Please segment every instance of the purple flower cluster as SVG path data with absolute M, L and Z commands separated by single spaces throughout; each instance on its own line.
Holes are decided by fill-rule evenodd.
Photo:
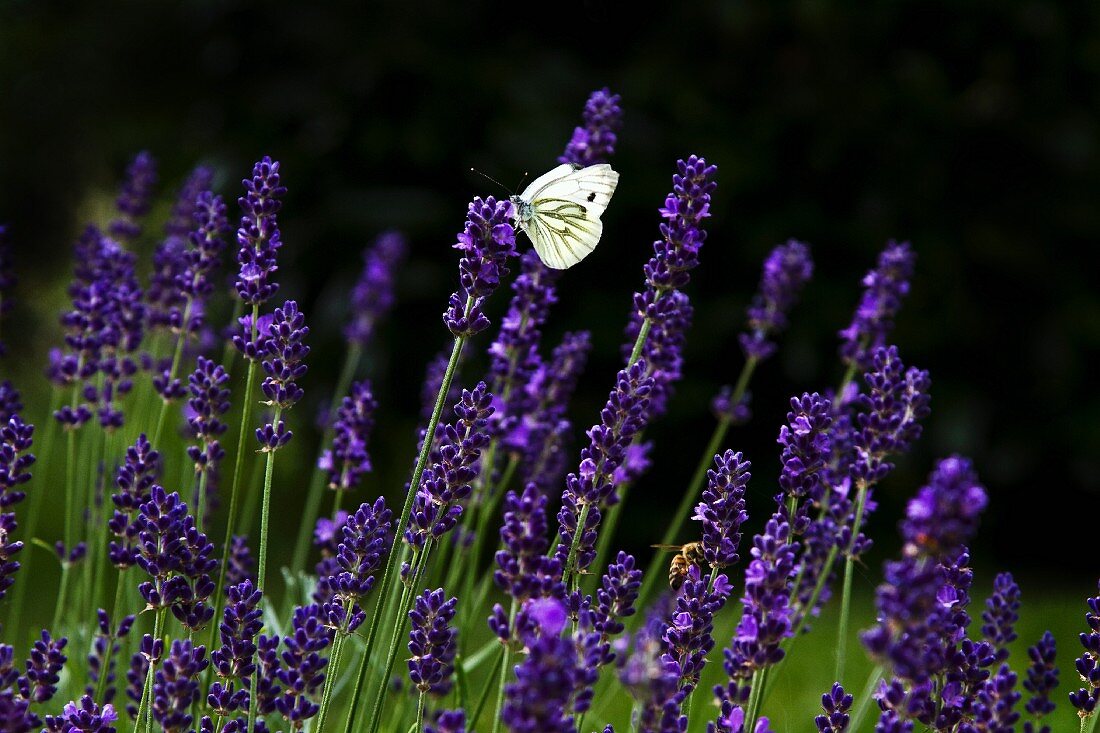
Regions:
M 595 555 L 596 530 L 601 518 L 600 509 L 612 499 L 614 488 L 613 476 L 625 459 L 629 445 L 646 425 L 649 397 L 654 381 L 647 373 L 647 365 L 643 359 L 618 372 L 615 387 L 601 413 L 601 421 L 588 430 L 590 444 L 582 450 L 578 472 L 567 475 L 561 510 L 558 514 L 560 542 L 556 552 L 566 574 L 583 571 L 591 564 Z M 588 509 L 583 525 L 579 526 L 584 507 Z M 570 558 L 574 566 L 569 567 Z
M 227 429 L 227 425 L 221 419 L 231 406 L 229 400 L 230 390 L 224 386 L 229 380 L 229 375 L 221 365 L 199 355 L 195 371 L 190 375 L 188 389 L 190 396 L 187 405 L 188 422 L 191 434 L 198 443 L 187 447 L 187 455 L 195 464 L 196 473 L 206 471 L 209 476 L 216 473 L 218 463 L 225 455 L 218 439 Z
M 707 471 L 708 484 L 692 518 L 702 524 L 702 545 L 704 557 L 713 569 L 736 564 L 739 559 L 737 550 L 741 540 L 740 526 L 749 517 L 745 509 L 745 490 L 750 477 L 751 462 L 743 459 L 742 453 L 729 450 L 714 457 L 715 468 Z
M 363 503 L 354 514 L 348 516 L 341 529 L 342 539 L 339 543 L 332 561 L 324 566 L 332 571 L 330 575 L 319 578 L 315 599 L 334 599 L 336 603 L 323 606 L 330 612 L 332 625 L 346 632 L 353 632 L 366 618 L 358 603 L 373 587 L 377 573 L 384 565 L 391 542 L 392 514 L 386 507 L 384 499 L 380 496 L 373 504 Z
M 531 634 L 526 640 L 528 655 L 515 669 L 515 681 L 506 685 L 501 720 L 511 733 L 575 733 L 575 728 L 572 713 L 572 700 L 576 690 L 577 665 L 576 648 L 573 641 L 548 630 L 545 634 Z
M 141 232 L 139 221 L 149 211 L 154 187 L 157 182 L 157 163 L 148 151 L 141 151 L 133 160 L 127 169 L 126 176 L 116 199 L 116 205 L 119 216 L 110 223 L 108 230 L 111 236 L 121 241 L 134 240 Z
M 210 576 L 217 569 L 217 561 L 212 557 L 214 548 L 205 535 L 195 528 L 194 518 L 187 513 L 187 505 L 181 501 L 178 493 L 167 494 L 163 488 L 155 484 L 151 488 L 149 500 L 141 505 L 137 519 L 138 554 L 135 563 L 152 578 L 139 584 L 139 591 L 149 607 L 156 609 L 169 608 L 180 623 L 189 629 L 196 630 L 205 626 L 213 616 L 214 608 L 206 602 L 216 586 Z
M 688 575 L 676 600 L 676 607 L 662 637 L 667 658 L 674 662 L 679 671 L 679 687 L 687 693 L 695 689 L 706 662 L 706 657 L 713 648 L 713 617 L 724 605 L 733 588 L 724 574 L 714 574 L 712 581 L 701 576 L 699 568 L 693 565 L 689 569 Z
M 457 598 L 446 599 L 442 588 L 432 591 L 426 590 L 418 597 L 409 613 L 411 628 L 408 646 L 411 656 L 408 662 L 410 678 L 420 691 L 438 696 L 446 695 L 450 690 L 457 644 L 458 631 L 450 625 L 454 617 L 457 604 Z
M 1036 644 L 1028 648 L 1028 655 L 1031 660 L 1023 686 L 1031 695 L 1025 706 L 1026 711 L 1035 719 L 1024 723 L 1024 733 L 1050 733 L 1050 728 L 1038 722 L 1055 709 L 1055 703 L 1050 699 L 1050 695 L 1059 683 L 1059 671 L 1056 664 L 1056 642 L 1054 636 L 1047 630 Z
M 358 484 L 361 477 L 372 469 L 367 446 L 374 423 L 374 411 L 378 407 L 368 380 L 352 383 L 350 394 L 344 397 L 338 410 L 333 429 L 333 440 L 331 449 L 325 450 L 318 462 L 318 467 L 327 472 L 329 479 L 328 484 L 331 489 L 346 490 Z
M 61 671 L 68 660 L 63 651 L 67 645 L 67 638 L 53 639 L 47 631 L 43 630 L 39 638 L 32 645 L 22 673 L 15 666 L 14 648 L 5 644 L 0 644 L 0 723 L 5 731 L 29 731 L 42 725 L 40 719 L 30 706 L 49 702 L 56 693 Z
M 65 428 L 79 427 L 91 418 L 94 409 L 103 428 L 112 429 L 122 426 L 124 416 L 115 404 L 118 397 L 129 392 L 137 367 L 130 355 L 142 342 L 145 317 L 141 291 L 134 270 L 135 256 L 113 240 L 89 226 L 77 244 L 76 276 L 69 289 L 73 307 L 59 319 L 65 331 L 66 352 L 56 351 L 51 354 L 50 378 L 59 386 L 77 388 L 82 402 L 64 406 L 54 415 Z M 92 379 L 98 374 L 100 384 Z
M 304 318 L 295 301 L 286 301 L 282 308 L 276 308 L 269 326 L 262 364 L 266 376 L 261 385 L 262 391 L 267 398 L 267 404 L 275 406 L 278 411 L 288 409 L 301 399 L 304 392 L 296 383 L 306 372 L 308 367 L 303 361 L 311 349 L 303 341 L 309 333 Z M 269 423 L 255 431 L 262 451 L 269 452 L 281 448 L 291 440 L 293 433 L 286 428 L 285 421 L 279 419 L 277 423 Z
M 939 462 L 930 476 L 928 482 L 910 501 L 900 528 L 907 555 L 935 557 L 957 555 L 976 533 L 981 515 L 988 503 L 987 494 L 969 460 L 959 456 L 952 456 Z
M 47 731 L 51 733 L 116 733 L 116 728 L 112 724 L 119 718 L 112 704 L 106 704 L 101 707 L 96 704 L 91 696 L 84 694 L 79 703 L 69 702 L 64 707 L 62 715 L 58 716 L 46 716 L 45 722 Z M 17 733 L 21 728 L 5 729 Z
M 680 686 L 681 670 L 675 659 L 665 653 L 665 643 L 661 637 L 664 624 L 660 619 L 664 614 L 652 613 L 645 626 L 634 635 L 631 653 L 619 671 L 620 681 L 638 702 L 637 729 L 645 733 L 686 733 L 687 717 L 681 713 L 681 706 L 687 694 Z
M 848 712 L 854 700 L 852 694 L 847 694 L 840 683 L 834 683 L 830 691 L 822 695 L 821 701 L 824 714 L 816 717 L 815 722 L 819 733 L 846 733 L 850 720 Z
M 317 714 L 319 707 L 314 699 L 323 685 L 328 659 L 320 654 L 332 643 L 334 631 L 326 625 L 327 615 L 320 606 L 314 604 L 295 608 L 293 613 L 291 633 L 283 640 L 285 648 L 280 657 L 280 661 L 273 670 L 281 692 L 272 699 L 276 710 L 291 723 L 291 728 L 300 729 L 305 721 Z M 260 647 L 261 661 L 264 656 L 264 644 L 261 640 Z M 274 693 L 275 684 L 270 682 L 268 688 Z
M 257 650 L 256 638 L 262 627 L 261 592 L 248 580 L 226 588 L 227 601 L 219 628 L 221 646 L 211 653 L 210 662 L 218 679 L 211 685 L 207 700 L 213 712 L 222 717 L 232 717 L 239 711 L 247 710 L 249 703 L 249 691 L 247 682 L 256 671 L 255 655 Z
M 5 511 L 24 501 L 26 494 L 19 487 L 29 481 L 31 476 L 28 470 L 35 461 L 35 456 L 27 452 L 32 447 L 34 426 L 24 423 L 18 414 L 13 414 L 0 429 L 0 511 L 0 529 L 0 600 L 14 582 L 14 575 L 21 565 L 13 557 L 23 549 L 23 542 L 11 538 L 17 527 L 15 511 Z M 18 403 L 18 392 L 13 402 Z
M 378 237 L 372 246 L 363 252 L 363 268 L 359 279 L 351 293 L 351 317 L 343 332 L 349 343 L 364 347 L 370 342 L 378 323 L 392 309 L 394 301 L 394 290 L 397 271 L 405 258 L 407 246 L 404 236 L 397 232 L 385 232 Z
M 152 718 L 168 733 L 186 733 L 191 730 L 193 719 L 190 709 L 200 696 L 200 682 L 198 677 L 209 665 L 203 645 L 195 646 L 188 640 L 174 640 L 160 668 L 156 671 L 151 701 Z
M 808 246 L 793 239 L 784 244 L 774 248 L 764 262 L 759 288 L 747 310 L 748 330 L 739 336 L 740 345 L 747 359 L 762 361 L 774 354 L 777 345 L 770 339 L 787 328 L 787 315 L 796 302 L 803 288 L 813 275 L 813 263 Z
M 907 243 L 897 243 L 891 240 L 879 256 L 876 268 L 867 273 L 863 281 L 864 291 L 849 326 L 840 332 L 841 341 L 840 354 L 843 361 L 862 370 L 870 369 L 874 352 L 886 345 L 888 336 L 893 327 L 893 321 L 904 298 L 908 293 L 915 262 L 915 254 Z
M 657 302 L 649 306 L 645 312 L 634 311 L 625 333 L 627 340 L 622 347 L 623 358 L 628 361 L 644 320 L 651 326 L 640 355 L 650 367 L 650 371 L 654 379 L 654 390 L 651 399 L 650 413 L 654 419 L 665 413 L 672 394 L 672 387 L 682 376 L 682 352 L 694 312 L 687 295 L 679 290 L 671 290 L 663 295 Z
M 404 540 L 417 549 L 423 547 L 429 537 L 438 539 L 455 526 L 463 511 L 461 501 L 470 495 L 472 481 L 478 476 L 477 464 L 482 449 L 488 444 L 489 438 L 486 428 L 494 411 L 493 398 L 483 381 L 471 391 L 463 390 L 461 398 L 454 406 L 456 421 L 441 428 L 435 460 L 424 470 L 413 502 L 409 523 L 404 532 Z
M 109 544 L 108 557 L 114 566 L 122 570 L 136 564 L 138 559 L 138 535 L 142 527 L 138 517 L 141 506 L 149 500 L 151 490 L 158 477 L 160 469 L 160 455 L 151 445 L 145 435 L 141 433 L 133 446 L 127 448 L 123 464 L 119 467 L 116 477 L 117 492 L 111 496 L 114 507 L 113 515 L 108 521 L 108 527 L 114 539 Z
M 425 726 L 425 733 L 466 733 L 466 717 L 464 711 L 459 710 L 444 710 L 439 713 L 435 726 L 429 725 Z
M 547 496 L 541 493 L 534 484 L 528 484 L 521 496 L 510 490 L 505 496 L 503 522 L 500 531 L 502 547 L 496 554 L 497 570 L 492 574 L 495 584 L 518 602 L 537 597 L 563 594 L 559 580 L 561 573 L 560 559 L 545 555 L 548 548 Z
M 1088 610 L 1085 615 L 1085 619 L 1088 631 L 1080 634 L 1080 639 L 1084 652 L 1076 660 L 1075 665 L 1078 673 L 1085 686 L 1069 694 L 1070 703 L 1079 711 L 1079 715 L 1094 715 L 1100 699 L 1100 594 L 1086 599 Z
M 85 694 L 94 696 L 95 688 L 102 675 L 106 675 L 104 691 L 104 702 L 112 702 L 116 693 L 113 684 L 115 680 L 116 657 L 119 651 L 121 640 L 128 636 L 136 617 L 132 615 L 124 616 L 117 627 L 112 626 L 109 616 L 103 609 L 97 609 L 97 621 L 99 632 L 95 637 L 91 652 L 87 657 L 89 673 L 89 684 L 85 689 Z
M 749 682 L 756 671 L 778 663 L 785 655 L 779 644 L 792 634 L 792 615 L 789 584 L 794 572 L 797 543 L 791 542 L 791 526 L 778 515 L 774 515 L 768 520 L 763 533 L 754 537 L 750 560 L 745 575 L 745 590 L 741 600 L 743 611 L 730 644 L 726 649 L 724 666 L 729 678 L 728 686 L 715 689 L 720 701 L 728 701 L 736 705 L 744 703 L 750 690 Z
M 242 181 L 247 193 L 237 201 L 243 213 L 237 233 L 239 270 L 235 285 L 238 295 L 245 304 L 256 306 L 261 305 L 273 296 L 278 289 L 278 284 L 270 280 L 278 268 L 276 260 L 277 252 L 282 243 L 277 221 L 277 215 L 281 208 L 281 198 L 287 191 L 282 185 L 279 170 L 281 164 L 265 156 L 253 166 L 252 178 Z
M 509 221 L 512 217 L 512 204 L 506 200 L 498 201 L 491 196 L 483 200 L 477 197 L 469 204 L 466 224 L 454 247 L 464 253 L 459 263 L 460 290 L 452 295 L 443 317 L 445 325 L 456 338 L 473 336 L 488 327 L 489 321 L 482 310 L 485 300 L 494 292 L 508 272 L 508 259 L 515 256 L 515 232 Z
M 607 161 L 614 152 L 617 139 L 617 133 L 622 124 L 621 97 L 605 87 L 592 93 L 587 100 L 582 114 L 583 124 L 575 128 L 572 136 L 563 153 L 558 159 L 558 163 L 568 163 L 585 167 Z
M 986 601 L 986 608 L 982 614 L 983 625 L 981 629 L 983 638 L 995 647 L 998 661 L 1004 662 L 1009 656 L 1007 646 L 1018 638 L 1014 626 L 1018 620 L 1018 610 L 1020 606 L 1020 589 L 1009 572 L 997 574 L 994 580 L 994 591 Z

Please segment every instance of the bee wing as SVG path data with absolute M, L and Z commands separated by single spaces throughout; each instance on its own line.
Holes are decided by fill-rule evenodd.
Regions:
M 649 547 L 665 550 L 679 552 L 682 550 L 682 545 L 664 544 L 654 544 Z

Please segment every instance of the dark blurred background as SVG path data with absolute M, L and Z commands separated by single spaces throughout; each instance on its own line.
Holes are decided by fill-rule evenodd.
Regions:
M 1100 90 L 1100 4 L 1083 2 L 675 3 L 656 14 L 596 3 L 542 6 L 539 22 L 527 26 L 517 5 L 441 4 L 406 14 L 379 4 L 221 2 L 9 3 L 0 12 L 0 221 L 10 222 L 21 277 L 20 304 L 3 328 L 12 350 L 6 362 L 25 390 L 41 389 L 45 350 L 59 339 L 57 323 L 73 238 L 86 220 L 103 220 L 126 162 L 139 149 L 149 149 L 161 161 L 161 217 L 177 183 L 199 161 L 217 166 L 219 191 L 235 199 L 254 159 L 267 153 L 282 161 L 286 186 L 280 296 L 303 300 L 314 327 L 315 357 L 305 386 L 312 400 L 297 417 L 303 431 L 338 369 L 345 294 L 359 272 L 359 251 L 383 228 L 398 227 L 411 237 L 412 258 L 402 273 L 399 305 L 369 362 L 384 399 L 374 450 L 379 475 L 367 491 L 398 487 L 411 460 L 420 381 L 427 361 L 448 340 L 439 315 L 456 280 L 452 243 L 473 194 L 503 194 L 468 171 L 472 165 L 508 184 L 549 168 L 568 140 L 589 91 L 607 85 L 622 95 L 625 120 L 614 165 L 623 174 L 598 251 L 561 280 L 561 298 L 547 331 L 551 343 L 566 329 L 591 328 L 596 350 L 572 413 L 580 429 L 592 423 L 612 383 L 632 291 L 639 286 L 676 158 L 695 152 L 720 166 L 709 239 L 689 290 L 697 310 L 682 382 L 669 415 L 648 433 L 656 441 L 654 468 L 630 499 L 622 543 L 637 548 L 656 540 L 712 429 L 708 400 L 742 365 L 735 338 L 768 248 L 793 236 L 811 243 L 818 269 L 776 357 L 754 380 L 755 417 L 729 440 L 756 462 L 750 511 L 767 514 L 778 465 L 775 437 L 790 395 L 837 383 L 836 331 L 848 323 L 862 277 L 888 238 L 908 239 L 919 253 L 917 274 L 895 334 L 904 358 L 933 372 L 933 411 L 923 441 L 883 485 L 872 529 L 883 553 L 897 551 L 891 528 L 936 458 L 956 451 L 972 456 L 993 500 L 975 551 L 977 562 L 1088 590 L 1097 570 L 1092 541 L 1100 499 L 1100 320 L 1095 243 L 1100 224 L 1097 96 Z M 491 334 L 483 335 L 463 383 L 477 379 Z M 298 473 L 283 474 L 288 498 L 305 486 L 305 457 Z

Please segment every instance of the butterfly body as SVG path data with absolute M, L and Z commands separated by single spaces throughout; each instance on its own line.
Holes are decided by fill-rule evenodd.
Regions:
M 617 186 L 618 174 L 605 163 L 582 168 L 568 164 L 563 164 L 537 178 L 520 194 L 511 197 L 516 225 L 527 234 L 540 258 L 551 269 L 565 269 L 576 264 L 593 251 L 602 234 L 602 223 L 600 219 Z

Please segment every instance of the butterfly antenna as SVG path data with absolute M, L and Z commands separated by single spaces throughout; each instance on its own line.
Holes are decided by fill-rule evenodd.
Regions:
M 511 194 L 511 191 L 505 186 L 494 178 L 483 172 L 475 168 L 471 167 L 470 171 L 475 173 L 483 177 Z
M 515 190 L 520 191 L 529 174 L 526 170 L 517 185 Z

